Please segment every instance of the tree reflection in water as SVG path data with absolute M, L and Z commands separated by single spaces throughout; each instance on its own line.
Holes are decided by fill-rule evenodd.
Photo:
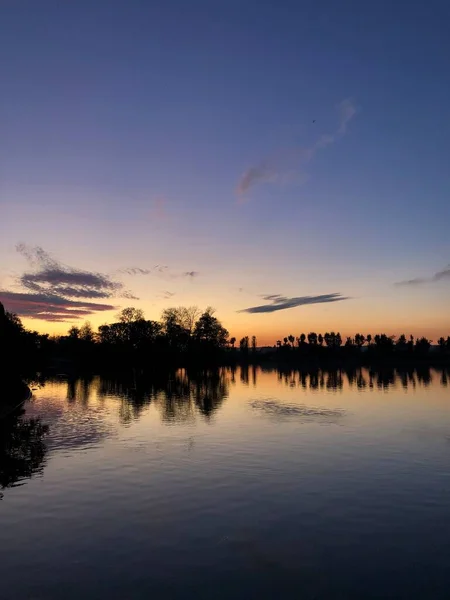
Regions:
M 24 480 L 42 472 L 45 464 L 46 448 L 44 438 L 48 431 L 48 426 L 42 424 L 39 419 L 25 419 L 23 410 L 19 409 L 0 420 L 0 489 L 23 485 Z
M 204 418 L 209 419 L 228 395 L 229 379 L 229 369 L 221 368 L 217 369 L 192 370 L 180 369 L 169 373 L 165 372 L 160 373 L 140 371 L 134 371 L 123 375 L 119 378 L 101 378 L 98 391 L 99 397 L 115 396 L 121 398 L 120 413 L 121 423 L 128 423 L 139 417 L 143 410 L 152 403 L 160 410 L 162 419 L 166 421 L 184 422 L 195 419 L 196 413 L 200 413 Z
M 269 372 L 276 371 L 279 381 L 290 387 L 299 387 L 316 391 L 341 391 L 347 386 L 352 389 L 355 385 L 360 390 L 368 388 L 386 389 L 400 385 L 404 388 L 421 386 L 428 387 L 432 382 L 434 377 L 439 376 L 441 385 L 446 386 L 448 382 L 449 370 L 434 370 L 424 366 L 419 368 L 409 369 L 379 368 L 363 368 L 323 370 L 319 369 L 311 369 L 307 370 L 278 368 L 278 369 L 267 368 L 262 370 Z M 241 381 L 248 384 L 245 377 L 241 376 Z
M 347 389 L 366 390 L 386 390 L 393 387 L 413 388 L 430 385 L 434 378 L 438 378 L 444 387 L 448 381 L 448 370 L 431 370 L 426 367 L 415 369 L 372 368 L 320 369 L 295 369 L 270 366 L 261 367 L 252 365 L 245 365 L 241 367 L 226 367 L 200 370 L 184 369 L 165 371 L 132 370 L 112 375 L 78 377 L 67 381 L 67 399 L 69 404 L 77 405 L 83 409 L 88 407 L 91 398 L 95 398 L 101 407 L 108 399 L 112 399 L 119 413 L 120 423 L 127 424 L 139 419 L 143 411 L 151 405 L 157 408 L 163 421 L 169 423 L 194 421 L 199 416 L 209 421 L 228 396 L 230 386 L 242 385 L 250 388 L 259 385 L 259 377 L 266 373 L 275 373 L 280 383 L 289 387 L 323 393 L 328 392 L 340 392 Z M 87 424 L 82 423 L 83 430 Z

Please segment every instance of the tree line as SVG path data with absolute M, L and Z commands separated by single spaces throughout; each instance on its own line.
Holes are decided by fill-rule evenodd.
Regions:
M 314 362 L 343 359 L 365 362 L 372 358 L 389 357 L 411 358 L 416 357 L 439 356 L 446 361 L 450 359 L 450 336 L 438 340 L 439 353 L 430 353 L 432 341 L 425 337 L 416 338 L 402 334 L 398 338 L 382 333 L 374 335 L 358 333 L 344 340 L 339 332 L 291 334 L 277 341 L 272 348 L 259 349 L 256 336 L 244 336 L 237 342 L 222 324 L 211 307 L 201 311 L 197 306 L 168 308 L 163 311 L 159 321 L 146 319 L 142 310 L 132 307 L 124 308 L 116 317 L 116 322 L 100 325 L 96 331 L 88 321 L 79 327 L 73 325 L 65 336 L 51 336 L 26 330 L 17 315 L 6 312 L 0 303 L 0 348 L 4 357 L 2 366 L 9 370 L 19 363 L 23 367 L 40 363 L 55 357 L 77 363 L 88 363 L 92 366 L 119 362 L 124 365 L 137 363 L 164 362 L 175 367 L 191 361 L 199 363 L 237 361 L 280 360 Z
M 99 326 L 96 333 L 88 321 L 82 327 L 71 326 L 67 336 L 58 337 L 55 341 L 62 350 L 85 351 L 96 349 L 111 355 L 144 355 L 148 354 L 169 357 L 191 354 L 204 357 L 216 356 L 230 345 L 229 333 L 214 314 L 214 309 L 208 307 L 202 312 L 196 307 L 173 307 L 164 310 L 160 321 L 145 319 L 142 310 L 131 307 L 123 309 L 117 316 L 117 321 Z
M 283 338 L 283 340 L 278 340 L 276 344 L 277 348 L 301 349 L 318 347 L 337 348 L 343 347 L 350 348 L 374 348 L 390 350 L 396 349 L 401 351 L 405 350 L 412 351 L 412 350 L 427 351 L 432 347 L 432 340 L 425 337 L 415 337 L 411 335 L 407 338 L 405 334 L 401 334 L 398 338 L 395 336 L 389 336 L 383 333 L 374 335 L 370 334 L 365 335 L 358 333 L 351 337 L 346 337 L 345 343 L 339 332 L 327 332 L 323 335 L 320 333 L 311 332 L 308 334 L 303 333 L 297 337 L 290 335 Z M 442 337 L 438 338 L 438 346 L 442 349 L 450 348 L 450 335 L 446 338 Z

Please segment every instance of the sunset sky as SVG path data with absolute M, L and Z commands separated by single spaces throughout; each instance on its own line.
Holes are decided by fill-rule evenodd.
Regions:
M 120 308 L 132 305 L 143 309 L 147 318 L 158 319 L 164 307 L 183 305 L 213 306 L 232 336 L 257 335 L 260 344 L 271 344 L 284 335 L 313 331 L 412 333 L 433 338 L 450 334 L 450 46 L 448 1 L 409 2 L 219 0 L 110 1 L 2 0 L 0 8 L 0 299 L 7 309 L 21 315 L 26 326 L 43 332 L 64 333 L 73 324 L 89 320 L 95 326 L 111 321 Z

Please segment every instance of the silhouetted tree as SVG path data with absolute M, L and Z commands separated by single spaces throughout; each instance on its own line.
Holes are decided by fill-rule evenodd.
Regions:
M 288 336 L 288 340 L 293 348 L 294 346 L 295 338 L 292 334 Z
M 335 334 L 333 333 L 326 332 L 324 335 L 324 340 L 327 347 L 331 347 L 334 346 L 334 338 Z
M 428 353 L 429 350 L 431 346 L 431 340 L 430 340 L 425 337 L 421 337 L 416 340 L 415 346 L 415 350 L 420 353 Z
M 127 307 L 118 313 L 117 318 L 120 322 L 125 323 L 130 323 L 134 321 L 144 320 L 144 314 L 141 309 L 137 309 L 133 307 Z
M 319 346 L 323 346 L 324 340 L 324 338 L 320 332 L 318 335 L 318 342 Z
M 69 329 L 68 333 L 68 337 L 73 340 L 74 339 L 79 339 L 80 335 L 80 328 L 76 327 L 77 326 L 73 326 Z
M 317 345 L 318 339 L 318 337 L 316 333 L 314 332 L 310 332 L 307 337 L 309 345 Z
M 213 316 L 213 310 L 209 307 L 200 317 L 196 323 L 194 329 L 194 336 L 197 342 L 204 346 L 213 349 L 217 349 L 226 347 L 228 339 L 228 331 L 225 329 L 217 318 Z
M 383 333 L 384 334 L 379 334 L 375 335 L 374 341 L 376 346 L 378 350 L 384 350 L 391 351 L 394 346 L 394 340 L 392 336 L 387 336 L 387 335 Z
M 86 321 L 80 329 L 79 331 L 78 338 L 81 340 L 86 343 L 93 343 L 95 335 L 91 325 L 89 321 Z
M 354 341 L 357 347 L 360 348 L 363 346 L 366 340 L 364 335 L 359 333 L 357 333 L 356 335 L 355 333 Z
M 248 353 L 249 343 L 249 338 L 248 336 L 244 336 L 240 341 L 240 350 L 243 354 L 247 354 Z
M 396 349 L 403 351 L 407 349 L 407 340 L 405 335 L 403 334 L 401 334 L 398 339 L 395 345 L 396 345 Z
M 254 355 L 256 352 L 257 345 L 257 341 L 256 336 L 253 335 L 252 338 L 252 351 Z
M 176 351 L 183 351 L 187 349 L 190 337 L 190 332 L 185 326 L 186 324 L 183 318 L 183 315 L 179 308 L 168 308 L 163 311 L 161 319 L 163 332 L 170 348 Z

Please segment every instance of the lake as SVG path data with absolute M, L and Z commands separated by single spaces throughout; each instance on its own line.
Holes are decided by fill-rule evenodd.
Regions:
M 119 377 L 68 378 L 63 375 L 37 383 L 23 414 L 2 421 L 0 467 L 3 499 L 0 504 L 1 557 L 1 599 L 178 599 L 247 598 L 352 599 L 372 598 L 449 599 L 450 582 L 450 390 L 446 372 L 425 369 L 420 371 L 284 372 L 251 367 L 204 372 L 134 373 Z

